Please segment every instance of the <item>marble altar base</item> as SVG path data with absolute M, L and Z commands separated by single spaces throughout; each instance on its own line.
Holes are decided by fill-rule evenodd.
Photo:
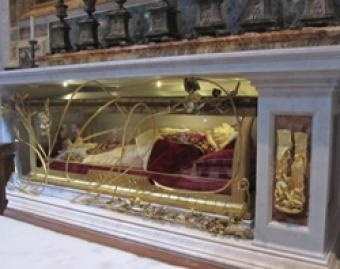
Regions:
M 234 266 L 238 268 L 282 268 L 313 269 L 336 268 L 336 261 L 333 254 L 323 255 L 318 255 L 314 253 L 298 250 L 294 251 L 290 249 L 267 247 L 257 245 L 257 241 L 214 236 L 207 233 L 179 226 L 158 222 L 94 207 L 70 202 L 71 199 L 85 193 L 84 192 L 58 187 L 44 187 L 43 194 L 38 196 L 23 193 L 10 187 L 8 195 L 10 201 L 9 208 L 47 218 L 56 220 L 79 227 L 144 244 L 182 255 L 187 255 L 193 258 L 206 260 L 224 266 Z

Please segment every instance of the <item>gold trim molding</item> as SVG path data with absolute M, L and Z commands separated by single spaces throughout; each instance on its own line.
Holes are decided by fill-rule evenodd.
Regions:
M 213 214 L 236 217 L 242 219 L 248 214 L 248 205 L 244 202 L 235 201 L 235 197 L 222 194 L 182 192 L 168 191 L 151 185 L 147 178 L 142 176 L 121 175 L 110 178 L 110 172 L 97 172 L 93 171 L 88 175 L 80 175 L 71 173 L 67 175 L 63 172 L 55 171 L 50 170 L 47 179 L 44 172 L 37 168 L 28 178 L 29 181 L 59 186 L 87 191 L 93 193 L 109 195 L 117 197 L 132 199 L 139 199 L 145 202 L 193 210 L 200 212 L 205 212 Z M 110 182 L 107 182 L 109 178 Z

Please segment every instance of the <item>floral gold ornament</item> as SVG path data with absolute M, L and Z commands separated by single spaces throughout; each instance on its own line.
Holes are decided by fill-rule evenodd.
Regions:
M 242 239 L 253 239 L 253 232 L 249 224 L 245 223 L 238 217 L 229 217 L 201 212 L 189 209 L 188 210 L 151 203 L 146 202 L 137 197 L 138 198 L 128 198 L 104 196 L 100 196 L 82 192 L 80 195 L 75 194 L 75 197 L 71 198 L 70 202 L 108 210 L 116 212 L 153 220 L 154 222 L 167 223 L 178 225 L 206 232 L 212 235 L 221 237 L 230 236 Z M 37 183 L 31 182 L 22 182 L 22 185 L 26 183 L 26 188 L 24 189 L 19 185 L 14 185 L 12 181 L 8 188 L 14 189 L 26 193 L 28 189 L 34 190 Z

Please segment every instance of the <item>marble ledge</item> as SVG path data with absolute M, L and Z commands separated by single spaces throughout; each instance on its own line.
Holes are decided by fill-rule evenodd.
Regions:
M 19 86 L 30 84 L 34 85 L 53 84 L 61 85 L 65 80 L 77 80 L 84 81 L 99 80 L 151 78 L 185 76 L 201 76 L 218 75 L 226 77 L 241 77 L 249 80 L 256 86 L 284 90 L 288 88 L 300 89 L 309 88 L 327 90 L 327 88 L 334 88 L 340 79 L 340 45 L 320 46 L 297 48 L 274 49 L 239 51 L 224 53 L 212 53 L 175 56 L 117 60 L 78 64 L 67 64 L 63 65 L 5 71 L 0 71 L 0 90 L 12 90 Z
M 235 35 L 215 38 L 203 37 L 193 40 L 184 40 L 159 43 L 153 43 L 103 49 L 80 51 L 76 52 L 41 56 L 38 60 L 41 66 L 48 66 L 73 64 L 120 60 L 148 58 L 170 56 L 176 56 L 215 53 L 220 53 L 250 50 L 276 49 L 333 45 L 340 44 L 340 26 L 332 26 L 334 27 L 310 28 L 304 28 L 297 30 L 287 30 L 259 33 L 246 33 L 239 35 Z
M 105 233 L 112 236 L 117 236 L 143 244 L 148 245 L 194 257 L 219 263 L 227 268 L 245 268 L 249 269 L 258 268 L 277 268 L 318 269 L 334 268 L 330 266 L 334 259 L 332 255 L 297 250 L 284 247 L 275 249 L 271 246 L 262 246 L 257 242 L 246 240 L 237 240 L 233 238 L 221 237 L 216 237 L 184 227 L 179 227 L 142 219 L 114 212 L 82 205 L 78 205 L 59 198 L 27 195 L 14 191 L 9 193 L 10 208 L 48 218 L 56 219 L 59 221 L 75 225 L 101 233 Z

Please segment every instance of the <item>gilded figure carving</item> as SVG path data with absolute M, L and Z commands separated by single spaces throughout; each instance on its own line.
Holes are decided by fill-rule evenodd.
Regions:
M 278 129 L 276 132 L 277 139 L 276 158 L 275 186 L 274 195 L 274 205 L 275 209 L 282 213 L 293 215 L 303 213 L 306 203 L 306 197 L 305 192 L 306 188 L 305 184 L 307 176 L 308 162 L 308 134 L 300 131 L 294 132 L 288 129 Z
M 285 220 L 290 222 L 289 218 L 302 218 L 305 222 L 305 217 L 307 210 L 307 204 L 309 180 L 309 161 L 310 149 L 309 145 L 310 137 L 310 124 L 307 120 L 308 117 L 300 117 L 286 116 L 288 117 L 281 116 L 277 121 L 282 124 L 276 123 L 280 126 L 276 129 L 276 146 L 275 165 L 274 184 L 273 197 L 274 219 L 279 215 L 278 220 Z

